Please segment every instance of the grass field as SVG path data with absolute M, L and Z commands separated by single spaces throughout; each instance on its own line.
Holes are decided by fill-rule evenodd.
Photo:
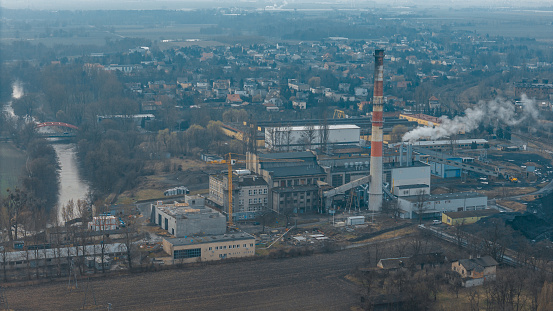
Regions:
M 1 142 L 0 145 L 0 190 L 3 196 L 5 194 L 5 190 L 9 188 L 12 189 L 18 184 L 19 177 L 25 164 L 25 156 L 22 152 L 18 150 L 9 143 Z

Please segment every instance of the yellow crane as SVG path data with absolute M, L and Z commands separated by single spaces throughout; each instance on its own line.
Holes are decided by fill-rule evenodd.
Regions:
M 232 166 L 237 163 L 237 159 L 232 159 L 232 155 L 233 154 L 229 153 L 227 155 L 227 159 L 220 160 L 210 161 L 207 163 L 216 164 L 227 164 L 228 170 L 228 226 L 230 227 L 234 227 L 232 215 L 232 208 L 233 210 L 232 203 Z M 243 162 L 240 163 L 245 163 L 245 161 Z
M 348 118 L 349 116 L 342 110 L 335 109 L 334 112 L 333 119 Z
M 241 159 L 233 159 L 232 157 L 233 153 L 229 153 L 226 155 L 226 159 L 220 160 L 208 161 L 208 163 L 213 164 L 227 164 L 228 172 L 228 228 L 234 228 L 233 217 L 233 207 L 232 202 L 233 204 L 232 185 L 232 166 L 238 163 L 250 163 L 250 161 Z M 262 158 L 261 160 L 258 156 L 258 162 L 304 162 L 300 159 L 270 159 Z M 239 155 L 238 153 L 234 155 Z

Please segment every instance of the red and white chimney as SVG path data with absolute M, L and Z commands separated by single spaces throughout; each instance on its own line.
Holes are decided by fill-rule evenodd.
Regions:
M 370 169 L 371 181 L 369 187 L 369 210 L 374 211 L 380 211 L 382 207 L 383 193 L 382 195 L 383 177 L 382 167 L 383 165 L 382 157 L 383 143 L 382 145 L 383 137 L 383 74 L 384 50 L 375 50 L 375 60 L 374 83 L 372 122 L 371 145 L 371 152 Z

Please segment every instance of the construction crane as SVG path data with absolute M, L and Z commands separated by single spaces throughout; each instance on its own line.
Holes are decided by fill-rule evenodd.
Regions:
M 342 110 L 335 109 L 334 112 L 333 119 L 348 118 L 349 116 Z
M 216 164 L 227 164 L 228 170 L 228 227 L 230 228 L 234 227 L 232 215 L 232 208 L 233 210 L 232 203 L 232 166 L 236 164 L 237 160 L 236 159 L 232 159 L 232 155 L 233 154 L 229 153 L 227 155 L 227 159 L 220 160 L 210 161 L 207 163 Z M 242 161 L 238 163 L 243 163 L 246 161 L 242 162 Z
M 232 175 L 233 173 L 232 166 L 238 163 L 253 163 L 256 161 L 250 161 L 242 159 L 233 159 L 232 157 L 233 153 L 229 153 L 226 155 L 226 159 L 210 161 L 207 163 L 214 164 L 227 164 L 228 172 L 228 228 L 234 228 L 235 226 L 233 222 L 233 209 L 232 202 L 233 204 L 232 185 Z M 257 157 L 259 162 L 304 162 L 300 159 L 273 159 L 261 158 Z M 239 155 L 238 153 L 234 155 Z

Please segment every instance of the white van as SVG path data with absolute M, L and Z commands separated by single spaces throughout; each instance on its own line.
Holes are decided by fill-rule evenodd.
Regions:
M 433 225 L 438 225 L 442 223 L 440 220 L 433 220 Z

